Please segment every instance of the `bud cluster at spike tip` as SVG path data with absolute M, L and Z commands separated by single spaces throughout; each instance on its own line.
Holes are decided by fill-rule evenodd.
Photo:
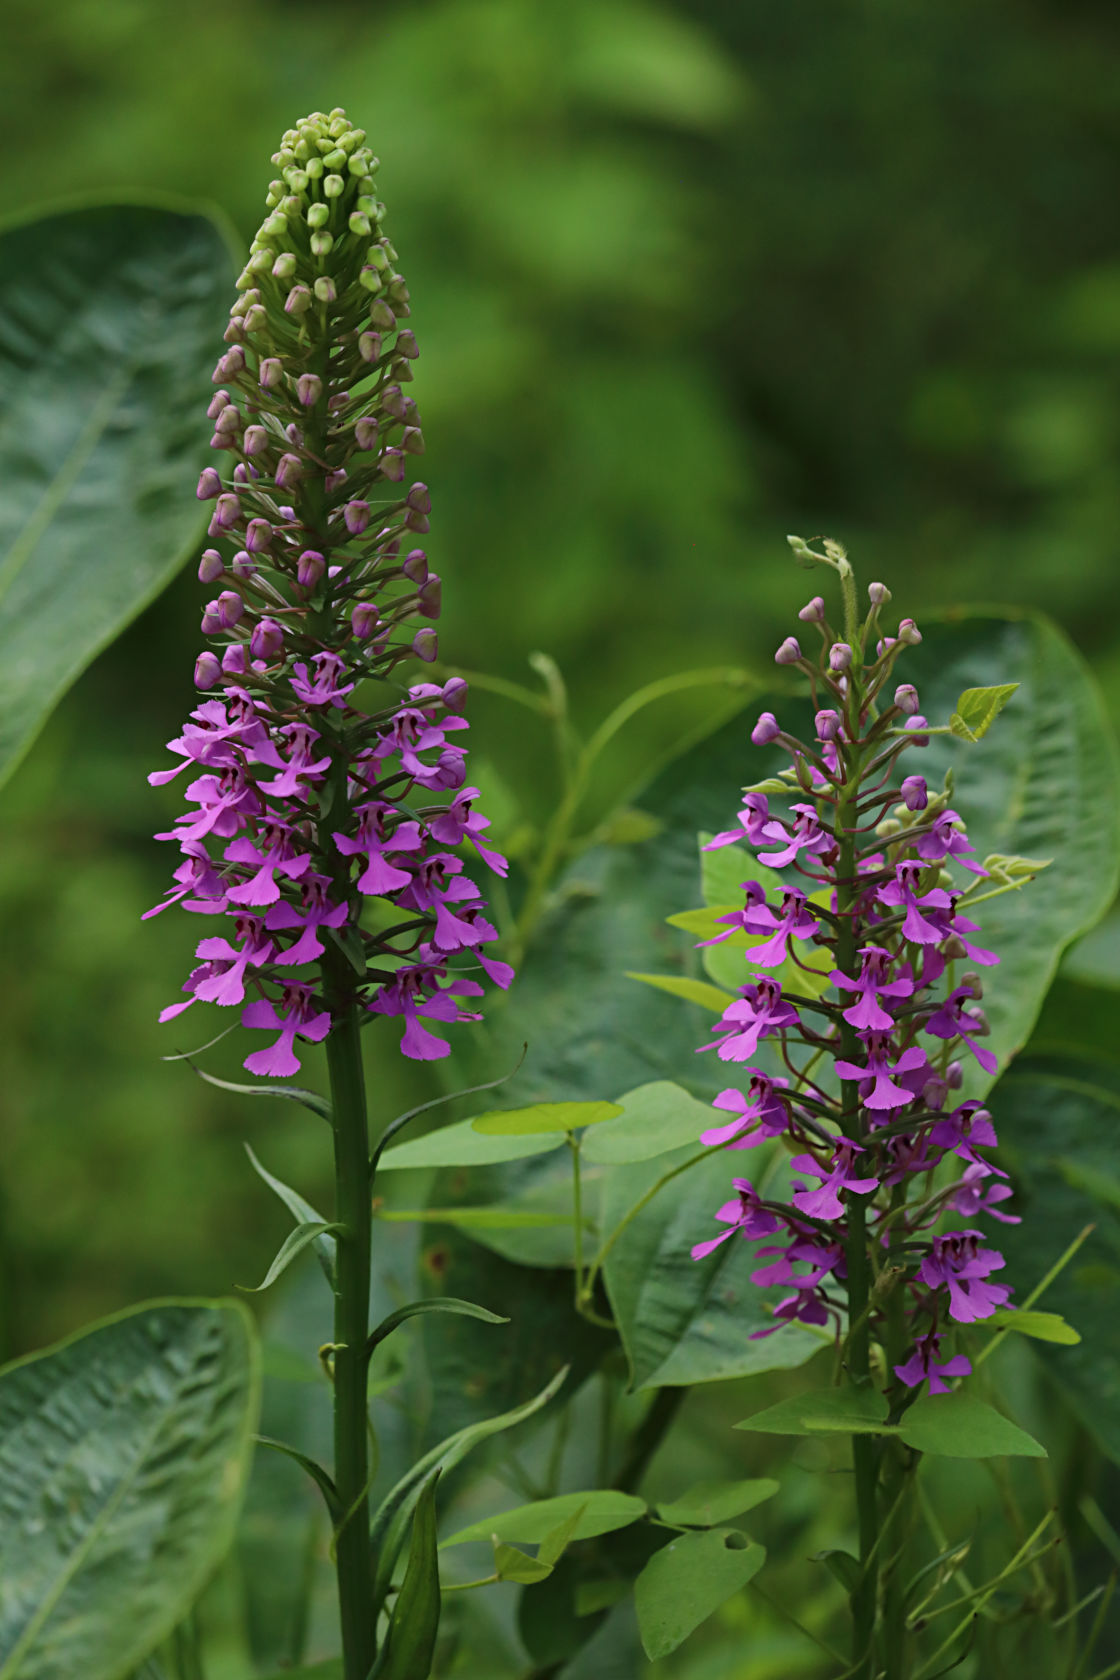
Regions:
M 415 539 L 429 530 L 430 496 L 424 483 L 405 484 L 409 459 L 425 449 L 416 403 L 405 391 L 418 348 L 400 322 L 410 307 L 372 182 L 378 163 L 341 110 L 306 118 L 283 137 L 263 223 L 241 275 L 208 412 L 222 465 L 205 468 L 196 494 L 213 507 L 199 579 L 217 591 L 204 608 L 195 683 L 205 696 L 171 747 L 181 763 L 148 779 L 159 786 L 188 768 L 187 811 L 159 838 L 177 843 L 183 858 L 163 904 L 226 918 L 226 933 L 201 939 L 182 1002 L 162 1011 L 168 1020 L 200 1000 L 240 1009 L 242 1024 L 278 1035 L 244 1062 L 253 1073 L 282 1077 L 297 1071 L 296 1039 L 322 1041 L 332 1024 L 318 969 L 328 940 L 347 954 L 354 998 L 373 1014 L 402 1017 L 404 1055 L 431 1060 L 450 1051 L 429 1025 L 479 1019 L 463 1002 L 481 996 L 480 971 L 505 988 L 513 970 L 480 949 L 497 937 L 458 850 L 467 844 L 498 875 L 507 864 L 479 838 L 489 822 L 472 807 L 479 790 L 465 785 L 465 682 L 408 681 L 408 666 L 436 658 L 441 583 Z M 363 905 L 377 899 L 376 933 L 362 926 Z
M 896 1349 L 893 1376 L 907 1388 L 941 1392 L 971 1364 L 943 1346 L 953 1327 L 989 1317 L 1008 1302 L 1010 1289 L 992 1278 L 1005 1263 L 974 1223 L 980 1215 L 1016 1222 L 1001 1206 L 1013 1193 L 986 1153 L 998 1142 L 990 1115 L 979 1101 L 957 1101 L 966 1056 L 994 1075 L 998 1061 L 981 1041 L 988 1031 L 978 970 L 997 964 L 998 956 L 976 944 L 977 924 L 966 915 L 970 892 L 988 881 L 947 791 L 934 791 L 906 760 L 929 741 L 914 685 L 895 682 L 896 660 L 922 637 L 911 619 L 887 636 L 877 622 L 889 592 L 874 583 L 858 643 L 842 640 L 829 626 L 819 596 L 798 617 L 819 628 L 819 653 L 809 660 L 790 637 L 777 649 L 778 664 L 797 662 L 809 677 L 815 712 L 813 739 L 801 742 L 765 712 L 752 731 L 756 745 L 776 745 L 788 755 L 789 805 L 773 811 L 766 793 L 747 789 L 736 827 L 713 837 L 709 851 L 745 841 L 768 869 L 791 872 L 775 903 L 756 880 L 743 880 L 744 908 L 716 918 L 727 926 L 709 945 L 743 932 L 753 937 L 745 961 L 756 970 L 726 1009 L 705 1049 L 742 1071 L 738 1085 L 722 1090 L 713 1103 L 724 1122 L 701 1134 L 708 1146 L 744 1151 L 781 1137 L 792 1155 L 793 1185 L 788 1204 L 767 1200 L 746 1177 L 733 1179 L 734 1196 L 715 1214 L 724 1230 L 692 1249 L 701 1260 L 731 1236 L 778 1239 L 759 1248 L 755 1283 L 786 1288 L 766 1335 L 788 1322 L 841 1328 L 853 1201 L 860 1199 L 872 1272 L 871 1332 L 886 1343 L 884 1298 L 893 1288 L 903 1291 L 909 1342 L 905 1359 Z M 784 1071 L 755 1065 L 764 1042 Z

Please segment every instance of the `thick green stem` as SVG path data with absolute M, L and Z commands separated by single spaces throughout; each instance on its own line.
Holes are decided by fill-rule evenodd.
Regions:
M 334 1435 L 335 1481 L 344 1514 L 336 1539 L 336 1565 L 343 1653 L 343 1680 L 366 1680 L 376 1653 L 376 1621 L 373 1606 L 373 1580 L 368 1493 L 369 1465 L 367 1385 L 371 1246 L 368 1125 L 357 1008 L 351 999 L 346 960 L 340 953 L 328 951 L 322 961 L 334 1023 L 326 1044 L 334 1125 L 336 1250 L 334 1338 Z
M 883 1624 L 882 1647 L 884 1680 L 907 1680 L 910 1641 L 906 1621 L 907 1555 L 909 1536 L 913 1521 L 915 1467 L 908 1452 L 899 1440 L 886 1440 L 882 1450 L 881 1474 L 882 1486 L 881 1525 L 889 1523 L 888 1560 L 882 1567 Z M 908 1340 L 904 1294 L 901 1286 L 892 1286 L 885 1305 L 886 1326 L 885 1351 L 889 1371 L 902 1360 Z M 903 1194 L 901 1185 L 895 1192 L 894 1206 L 901 1205 Z M 894 1267 L 895 1256 L 892 1252 L 887 1263 Z M 898 1226 L 893 1228 L 897 1242 Z

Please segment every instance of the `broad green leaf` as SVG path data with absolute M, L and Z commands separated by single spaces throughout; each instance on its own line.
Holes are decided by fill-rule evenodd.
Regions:
M 1078 1331 L 1058 1314 L 1051 1312 L 1015 1309 L 1001 1309 L 983 1322 L 985 1329 L 1008 1329 L 1037 1340 L 1064 1345 L 1075 1345 L 1082 1340 Z
M 368 1346 L 370 1351 L 402 1324 L 413 1317 L 436 1313 L 467 1317 L 493 1324 L 509 1323 L 509 1319 L 467 1301 L 452 1297 L 431 1297 L 405 1305 L 386 1317 L 369 1336 Z
M 526 1585 L 538 1583 L 552 1574 L 552 1565 L 535 1557 L 531 1557 L 514 1546 L 506 1543 L 500 1543 L 494 1546 L 495 1572 L 502 1581 Z
M 518 1110 L 496 1111 L 479 1116 L 470 1123 L 476 1132 L 485 1136 L 519 1137 L 572 1132 L 581 1128 L 600 1124 L 622 1113 L 618 1104 L 601 1101 L 587 1102 L 558 1102 L 542 1103 Z
M 302 1222 L 288 1234 L 273 1260 L 261 1284 L 251 1288 L 242 1285 L 246 1293 L 258 1293 L 268 1289 L 309 1245 L 328 1233 L 337 1232 L 341 1227 L 336 1224 L 316 1220 Z
M 698 836 L 703 890 L 708 904 L 706 910 L 689 911 L 667 918 L 669 923 L 696 933 L 700 941 L 726 935 L 718 944 L 708 946 L 701 951 L 703 967 L 714 984 L 732 994 L 764 972 L 773 975 L 786 990 L 817 998 L 827 989 L 834 961 L 831 951 L 795 941 L 801 966 L 790 957 L 774 970 L 762 970 L 749 962 L 749 953 L 766 942 L 768 935 L 748 935 L 738 930 L 730 934 L 717 918 L 743 908 L 744 899 L 740 883 L 755 878 L 765 889 L 771 905 L 776 905 L 784 888 L 789 885 L 776 872 L 756 863 L 753 853 L 741 846 L 728 846 L 709 854 L 702 848 L 712 836 L 703 831 Z M 830 893 L 822 890 L 809 894 L 808 904 L 829 907 Z
M 574 1514 L 579 1517 L 570 1539 L 585 1539 L 626 1527 L 646 1514 L 647 1504 L 636 1496 L 613 1490 L 592 1490 L 567 1494 L 526 1504 L 479 1521 L 459 1531 L 442 1543 L 447 1546 L 496 1537 L 500 1540 L 530 1544 L 541 1544 L 557 1526 L 566 1523 Z
M 492 1206 L 475 1207 L 412 1209 L 379 1209 L 377 1215 L 380 1220 L 391 1222 L 412 1222 L 449 1224 L 467 1229 L 490 1230 L 509 1230 L 531 1228 L 571 1226 L 571 1214 L 518 1209 L 497 1204 Z
M 5 490 L 0 505 L 0 781 L 10 773 L 61 696 L 85 667 L 166 584 L 204 529 L 204 510 L 194 495 L 196 477 L 208 454 L 206 408 L 213 390 L 209 374 L 220 350 L 233 269 L 228 239 L 206 214 L 133 202 L 92 206 L 7 225 L 0 234 L 0 476 Z
M 725 906 L 729 909 L 741 909 L 743 904 L 743 883 L 753 879 L 761 885 L 770 899 L 776 899 L 787 884 L 783 875 L 758 861 L 754 854 L 743 845 L 729 845 L 710 851 L 703 849 L 714 836 L 714 832 L 704 828 L 698 835 L 701 889 L 705 904 L 711 909 Z M 740 801 L 733 798 L 733 805 L 737 807 Z
M 319 1213 L 295 1190 L 268 1172 L 263 1166 L 250 1145 L 246 1142 L 244 1147 L 255 1172 L 275 1193 L 288 1209 L 296 1220 L 302 1224 L 318 1223 L 326 1229 L 326 1224 Z M 328 1281 L 333 1283 L 336 1245 L 333 1236 L 322 1234 L 314 1239 L 315 1251 Z
M 409 1556 L 403 1581 L 392 1610 L 384 1652 L 375 1669 L 378 1680 L 426 1680 L 431 1670 L 440 1617 L 441 1601 L 437 1547 L 435 1495 L 440 1472 L 437 1468 L 429 1477 L 422 1489 L 413 1514 Z
M 988 730 L 1020 685 L 1016 682 L 992 687 L 970 688 L 961 693 L 949 723 L 953 735 L 970 742 L 978 741 Z
M 996 1087 L 988 1100 L 1001 1141 L 1001 1158 L 1011 1170 L 1017 1198 L 1009 1206 L 1023 1217 L 1022 1225 L 1001 1227 L 998 1243 L 1008 1262 L 1005 1278 L 1014 1285 L 1016 1298 L 1024 1300 L 1088 1225 L 1092 1233 L 1048 1287 L 1038 1306 L 1055 1311 L 1078 1329 L 1080 1345 L 1039 1347 L 1038 1357 L 1083 1424 L 1114 1462 L 1120 1462 L 1120 1209 L 1108 1194 L 1108 1180 L 1116 1174 L 1115 1140 L 1120 1123 L 1120 1078 L 1115 1067 L 1064 1057 L 1020 1059 Z
M 456 1466 L 476 1444 L 525 1420 L 543 1407 L 559 1391 L 567 1374 L 567 1367 L 558 1371 L 539 1393 L 526 1402 L 498 1416 L 470 1425 L 454 1434 L 422 1457 L 388 1493 L 373 1516 L 371 1531 L 375 1555 L 378 1559 L 374 1601 L 381 1606 L 388 1590 L 407 1526 L 427 1480 L 435 1470 L 445 1474 Z
M 673 996 L 698 1005 L 706 1010 L 722 1015 L 735 996 L 733 992 L 722 990 L 706 982 L 689 977 L 627 971 L 625 978 L 638 981 Z
M 607 1237 L 659 1179 L 699 1154 L 701 1158 L 669 1182 L 628 1224 L 607 1256 L 602 1275 L 630 1364 L 634 1387 L 677 1386 L 799 1365 L 821 1348 L 821 1340 L 799 1326 L 784 1326 L 771 1335 L 755 1339 L 751 1334 L 774 1325 L 765 1303 L 769 1299 L 749 1279 L 757 1265 L 753 1246 L 734 1235 L 703 1260 L 693 1262 L 690 1250 L 698 1240 L 717 1233 L 713 1213 L 727 1199 L 736 1167 L 726 1151 L 684 1148 L 655 1159 L 605 1168 L 601 1224 Z
M 578 1537 L 577 1531 L 586 1510 L 586 1501 L 579 1505 L 547 1532 L 539 1544 L 537 1556 L 541 1562 L 553 1567 L 558 1563 L 573 1540 Z
M 380 1160 L 378 1172 L 431 1167 L 454 1167 L 484 1165 L 527 1157 L 561 1147 L 563 1137 L 548 1135 L 496 1135 L 479 1133 L 471 1120 L 465 1120 L 388 1149 Z
M 665 1080 L 646 1084 L 620 1098 L 621 1117 L 611 1126 L 592 1132 L 582 1144 L 582 1155 L 588 1163 L 605 1165 L 649 1159 L 687 1144 L 697 1146 L 701 1132 L 717 1123 L 718 1117 L 709 1105 L 701 1103 L 679 1086 Z
M 1004 1455 L 1046 1457 L 1046 1450 L 1031 1436 L 1004 1417 L 991 1406 L 966 1391 L 925 1396 L 916 1401 L 903 1416 L 898 1432 L 906 1444 L 923 1453 L 965 1458 L 980 1458 Z
M 808 1435 L 822 1433 L 883 1433 L 889 1409 L 885 1397 L 874 1388 L 859 1389 L 845 1386 L 817 1390 L 776 1403 L 734 1426 L 738 1429 L 777 1434 Z
M 662 1520 L 675 1526 L 696 1527 L 711 1527 L 723 1524 L 766 1501 L 779 1491 L 779 1483 L 770 1478 L 739 1481 L 702 1481 L 695 1484 L 676 1500 L 659 1503 L 655 1509 Z
M 136 1666 L 180 1621 L 231 1541 L 249 1461 L 259 1399 L 258 1353 L 252 1320 L 238 1303 L 164 1301 L 130 1310 L 0 1371 L 0 1671 L 1 1680 L 115 1680 Z
M 649 1659 L 656 1660 L 672 1652 L 729 1597 L 743 1588 L 761 1568 L 766 1556 L 765 1550 L 734 1529 L 719 1528 L 683 1535 L 653 1555 L 635 1582 L 635 1602 L 643 1646 Z

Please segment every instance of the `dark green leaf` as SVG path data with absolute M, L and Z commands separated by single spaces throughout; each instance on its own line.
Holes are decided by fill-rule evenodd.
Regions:
M 242 1286 L 249 1293 L 261 1292 L 269 1288 L 306 1247 L 326 1233 L 339 1231 L 340 1227 L 336 1224 L 316 1220 L 302 1223 L 288 1234 L 272 1262 L 261 1285 L 250 1288 Z
M 727 1599 L 747 1584 L 760 1569 L 766 1557 L 765 1550 L 734 1530 L 720 1528 L 683 1535 L 653 1555 L 635 1583 L 635 1600 L 643 1646 L 649 1659 L 656 1660 L 672 1652 Z
M 973 743 L 983 737 L 1020 685 L 1016 682 L 992 687 L 973 687 L 962 692 L 950 720 L 950 727 L 954 736 Z
M 8 226 L 0 236 L 0 385 L 5 397 L 0 426 L 0 724 L 0 781 L 10 773 L 58 700 L 88 663 L 159 591 L 178 568 L 203 528 L 204 512 L 194 495 L 194 480 L 207 455 L 206 410 L 233 272 L 230 248 L 223 233 L 206 215 L 135 203 L 88 207 Z
M 276 1194 L 292 1214 L 294 1218 L 302 1224 L 318 1223 L 326 1227 L 321 1215 L 296 1191 L 268 1172 L 264 1167 L 249 1144 L 245 1142 L 244 1147 L 255 1172 Z M 314 1239 L 315 1250 L 328 1282 L 333 1284 L 336 1245 L 332 1236 L 322 1235 Z
M 776 1403 L 733 1427 L 740 1429 L 779 1434 L 808 1435 L 820 1433 L 882 1433 L 888 1413 L 888 1405 L 882 1394 L 872 1387 L 860 1389 L 845 1386 L 817 1390 Z
M 665 1081 L 651 1082 L 619 1098 L 622 1115 L 613 1125 L 591 1132 L 581 1145 L 584 1160 L 593 1164 L 613 1164 L 649 1159 L 687 1144 L 697 1147 L 701 1132 L 716 1123 L 711 1107 L 698 1101 L 678 1085 Z
M 210 1085 L 238 1094 L 255 1097 L 268 1097 L 292 1100 L 330 1123 L 332 1119 L 332 1111 L 328 1100 L 318 1094 L 299 1087 L 278 1084 L 269 1086 L 249 1084 L 222 1079 L 191 1063 L 196 1075 Z
M 267 1676 L 267 1680 L 344 1680 L 340 1657 L 307 1667 L 287 1668 Z
M 45 1352 L 7 1366 L 0 1374 L 0 1672 L 4 1680 L 55 1680 L 77 1674 L 84 1680 L 115 1680 L 142 1661 L 182 1618 L 231 1540 L 247 1471 L 258 1404 L 258 1357 L 252 1320 L 237 1304 L 166 1300 L 115 1316 Z
M 836 1548 L 823 1550 L 813 1555 L 812 1561 L 822 1562 L 850 1597 L 858 1587 L 861 1577 L 861 1567 L 858 1559 L 847 1551 Z
M 614 1490 L 592 1490 L 571 1493 L 526 1504 L 481 1520 L 458 1532 L 442 1543 L 447 1546 L 495 1537 L 500 1540 L 534 1544 L 542 1543 L 558 1525 L 564 1524 L 574 1515 L 579 1517 L 570 1539 L 584 1539 L 624 1528 L 645 1514 L 648 1506 L 639 1497 Z
M 779 1482 L 769 1478 L 740 1481 L 699 1481 L 675 1501 L 659 1503 L 655 1509 L 662 1520 L 675 1526 L 696 1527 L 713 1527 L 727 1522 L 766 1501 L 779 1491 Z
M 390 1222 L 402 1222 L 439 1223 L 479 1230 L 508 1230 L 556 1226 L 567 1227 L 571 1224 L 571 1214 L 529 1210 L 496 1204 L 491 1206 L 477 1207 L 411 1209 L 378 1209 L 377 1218 Z
M 491 1164 L 527 1157 L 562 1147 L 564 1137 L 552 1135 L 497 1135 L 479 1133 L 471 1120 L 465 1120 L 386 1150 L 380 1161 L 378 1171 L 399 1170 L 432 1167 L 453 1167 Z
M 1004 1417 L 990 1405 L 964 1390 L 956 1393 L 923 1396 L 904 1414 L 899 1430 L 902 1440 L 915 1449 L 924 1453 L 966 1458 L 980 1458 L 1004 1455 L 1046 1457 L 1046 1451 L 1034 1438 Z
M 400 1325 L 415 1316 L 436 1313 L 467 1317 L 493 1324 L 509 1323 L 509 1319 L 467 1301 L 452 1297 L 431 1297 L 407 1304 L 384 1319 L 370 1335 L 368 1346 L 370 1352 Z
M 491 1112 L 478 1117 L 469 1123 L 476 1132 L 486 1136 L 513 1137 L 534 1136 L 542 1134 L 570 1133 L 581 1128 L 600 1124 L 620 1114 L 621 1110 L 617 1104 L 601 1101 L 586 1102 L 557 1102 L 536 1104 L 523 1109 Z
M 253 1438 L 257 1444 L 291 1458 L 309 1475 L 321 1492 L 332 1520 L 336 1525 L 345 1514 L 333 1479 L 321 1464 L 296 1448 L 286 1443 L 267 1436 L 258 1435 Z
M 415 1505 L 408 1561 L 404 1578 L 393 1608 L 383 1654 L 374 1671 L 378 1680 L 426 1680 L 431 1670 L 439 1624 L 441 1603 L 437 1546 L 435 1495 L 440 1472 L 438 1467 L 425 1482 Z

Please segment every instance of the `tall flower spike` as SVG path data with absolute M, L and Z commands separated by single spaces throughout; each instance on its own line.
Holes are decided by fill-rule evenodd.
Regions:
M 415 337 L 400 325 L 410 298 L 373 184 L 378 161 L 339 110 L 306 118 L 284 136 L 267 198 L 268 212 L 239 281 L 209 412 L 219 464 L 204 469 L 196 493 L 214 505 L 199 578 L 226 585 L 204 609 L 195 686 L 208 694 L 171 748 L 194 773 L 186 792 L 190 808 L 162 835 L 185 855 L 165 903 L 232 919 L 231 938 L 203 938 L 181 1002 L 162 1012 L 167 1020 L 197 1000 L 242 1007 L 241 1023 L 280 1035 L 245 1061 L 255 1073 L 283 1077 L 299 1069 L 297 1043 L 326 1037 L 339 985 L 324 986 L 319 960 L 344 951 L 349 998 L 376 1016 L 404 1016 L 403 1053 L 425 1059 L 444 1057 L 451 1047 L 424 1024 L 478 1019 L 457 1000 L 482 993 L 474 974 L 508 987 L 509 966 L 480 952 L 496 938 L 480 889 L 454 852 L 466 843 L 489 869 L 504 875 L 505 859 L 477 840 L 488 821 L 470 807 L 477 789 L 465 789 L 465 683 L 401 680 L 412 660 L 436 658 L 436 633 L 414 623 L 439 617 L 440 582 L 413 538 L 428 531 L 431 500 L 426 484 L 405 482 L 407 461 L 425 449 L 417 404 L 405 391 L 417 352 Z M 374 932 L 362 925 L 365 899 L 381 900 Z M 175 770 L 148 778 L 161 785 Z

